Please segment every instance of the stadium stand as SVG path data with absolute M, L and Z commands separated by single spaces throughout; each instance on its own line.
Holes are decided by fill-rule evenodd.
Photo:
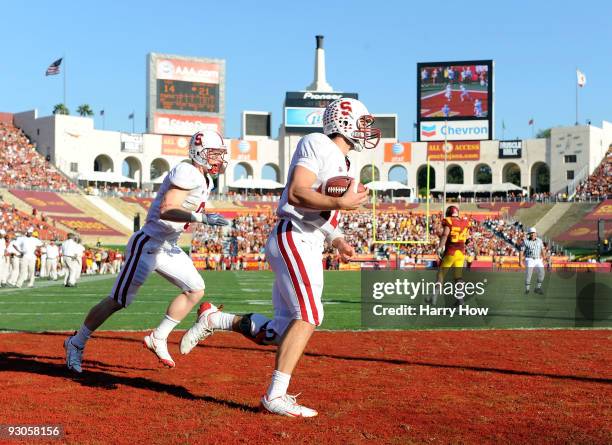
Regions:
M 601 200 L 612 198 L 612 145 L 608 150 L 604 158 L 599 165 L 589 177 L 576 188 L 575 199 L 580 201 Z
M 5 187 L 21 189 L 30 189 L 64 191 L 77 191 L 77 186 L 51 165 L 49 161 L 39 154 L 23 132 L 10 123 L 0 122 L 0 182 Z
M 43 214 L 39 215 L 31 215 L 19 210 L 13 205 L 6 202 L 0 199 L 0 228 L 4 230 L 9 234 L 13 235 L 16 233 L 24 233 L 30 228 L 34 229 L 40 239 L 45 240 L 55 239 L 63 240 L 66 238 L 67 232 L 55 226 L 55 221 Z

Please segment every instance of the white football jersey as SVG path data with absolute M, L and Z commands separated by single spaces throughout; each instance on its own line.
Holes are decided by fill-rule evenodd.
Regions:
M 30 259 L 35 258 L 35 251 L 44 244 L 37 238 L 33 236 L 29 237 L 24 236 L 18 239 L 17 247 L 22 253 L 22 257 Z
M 316 174 L 316 180 L 312 187 L 316 190 L 332 177 L 341 176 L 350 176 L 350 163 L 336 144 L 326 135 L 319 133 L 313 133 L 303 137 L 299 142 L 290 164 L 288 178 L 291 178 L 294 168 L 299 165 L 306 168 Z M 330 240 L 341 234 L 338 227 L 339 211 L 322 211 L 292 206 L 288 202 L 288 188 L 284 189 L 276 214 L 281 218 L 291 219 L 301 232 L 310 233 L 322 240 L 326 238 Z
M 166 193 L 172 185 L 190 191 L 182 206 L 185 211 L 203 213 L 205 204 L 212 189 L 214 187 L 213 180 L 209 175 L 204 176 L 196 167 L 189 163 L 181 162 L 171 170 L 165 178 L 157 194 L 156 198 L 152 203 L 146 218 L 146 222 L 142 229 L 149 236 L 160 241 L 176 242 L 183 231 L 189 227 L 189 223 L 168 221 L 160 219 L 160 207 Z

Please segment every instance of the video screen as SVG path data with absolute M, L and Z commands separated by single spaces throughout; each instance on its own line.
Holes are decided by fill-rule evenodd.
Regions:
M 448 63 L 432 64 L 418 64 L 419 117 L 423 119 L 436 118 L 488 118 L 489 114 L 491 87 L 491 63 L 486 62 L 468 63 L 461 64 Z

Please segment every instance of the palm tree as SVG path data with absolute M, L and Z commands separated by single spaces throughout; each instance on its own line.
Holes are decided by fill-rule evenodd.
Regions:
M 59 114 L 68 115 L 70 114 L 69 110 L 66 106 L 65 104 L 61 103 L 57 104 L 56 104 L 53 109 L 53 114 Z
M 93 112 L 88 104 L 82 104 L 77 108 L 77 112 L 80 116 L 87 117 L 93 116 L 94 113 Z

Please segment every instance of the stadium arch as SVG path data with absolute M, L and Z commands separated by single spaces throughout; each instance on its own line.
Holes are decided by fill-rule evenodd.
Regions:
M 474 168 L 473 183 L 476 184 L 492 184 L 492 169 L 488 164 L 484 163 L 480 163 Z
M 252 177 L 253 175 L 253 170 L 252 166 L 248 163 L 244 162 L 240 162 L 234 166 L 233 173 L 233 178 L 234 180 L 238 180 L 244 178 Z
M 150 167 L 150 179 L 153 180 L 161 177 L 170 170 L 168 161 L 162 158 L 156 158 L 151 162 Z
M 278 166 L 276 164 L 272 163 L 267 163 L 262 167 L 261 176 L 262 179 L 266 179 L 271 180 L 278 182 L 280 182 L 280 170 Z
M 446 176 L 446 184 L 464 184 L 464 172 L 462 167 L 456 164 L 452 164 L 447 167 Z
M 550 190 L 550 170 L 548 166 L 545 162 L 540 161 L 533 164 L 531 168 L 531 189 L 532 193 L 548 193 Z
M 93 170 L 96 172 L 114 172 L 114 164 L 112 159 L 108 155 L 104 154 L 99 154 L 94 160 Z
M 521 170 L 519 165 L 513 162 L 509 162 L 503 166 L 502 171 L 502 182 L 504 183 L 508 182 L 520 187 L 521 185 Z
M 361 169 L 359 177 L 362 184 L 366 184 L 373 181 L 380 181 L 380 172 L 378 167 L 374 166 L 374 167 L 370 164 L 366 165 Z M 373 168 L 373 173 L 371 172 Z
M 418 194 L 425 197 L 427 188 L 427 164 L 423 164 L 417 168 L 417 184 Z M 436 185 L 436 172 L 434 168 L 430 164 L 429 169 L 429 190 L 434 189 Z
M 142 166 L 141 161 L 137 158 L 133 156 L 129 156 L 124 159 L 122 165 L 122 174 L 133 179 L 137 181 L 139 187 L 141 186 L 142 180 Z
M 400 165 L 393 165 L 388 172 L 388 181 L 396 181 L 401 183 L 404 185 L 408 185 L 408 171 L 404 166 Z

